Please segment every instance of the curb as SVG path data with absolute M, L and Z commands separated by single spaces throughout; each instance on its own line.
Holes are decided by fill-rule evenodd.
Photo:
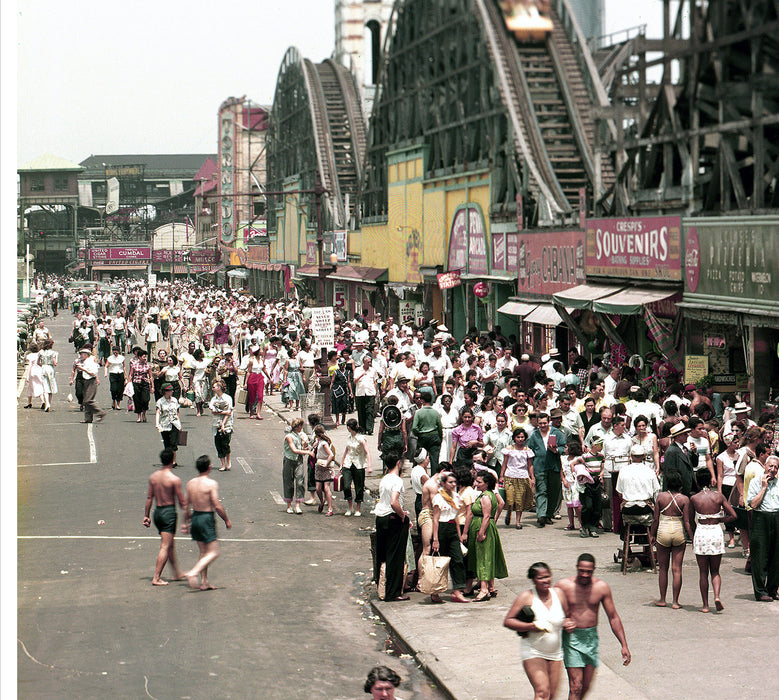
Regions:
M 437 658 L 429 658 L 425 652 L 417 651 L 414 644 L 410 643 L 408 639 L 395 627 L 391 623 L 388 618 L 384 615 L 378 604 L 383 602 L 378 599 L 375 593 L 371 593 L 369 601 L 372 611 L 381 619 L 391 633 L 401 644 L 407 652 L 411 655 L 422 670 L 436 685 L 436 689 L 440 691 L 448 700 L 458 700 L 458 696 L 443 682 L 442 675 L 436 671 Z

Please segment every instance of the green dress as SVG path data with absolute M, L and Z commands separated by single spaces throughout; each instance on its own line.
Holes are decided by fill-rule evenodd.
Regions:
M 494 492 L 486 490 L 471 506 L 472 516 L 468 536 L 468 570 L 476 572 L 477 579 L 481 581 L 487 581 L 497 578 L 506 578 L 508 573 L 504 555 L 498 531 L 492 518 L 487 526 L 485 539 L 482 543 L 477 541 L 477 536 L 483 521 L 483 511 L 481 503 L 481 496 L 488 495 L 491 502 L 491 512 L 493 516 L 497 511 L 497 498 Z

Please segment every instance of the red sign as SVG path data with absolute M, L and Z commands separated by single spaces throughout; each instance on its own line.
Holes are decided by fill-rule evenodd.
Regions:
M 489 285 L 484 282 L 477 282 L 473 288 L 474 295 L 480 298 L 485 298 L 489 293 Z
M 180 249 L 173 250 L 171 249 L 155 249 L 152 253 L 152 258 L 153 262 L 167 263 L 174 262 L 174 254 L 176 263 L 181 263 L 186 261 L 186 250 Z
M 587 221 L 586 233 L 587 241 L 587 275 L 599 275 L 640 279 L 681 280 L 681 217 L 645 217 L 637 218 L 595 219 Z
M 108 264 L 121 264 L 122 262 L 143 263 L 147 263 L 151 261 L 152 252 L 150 247 L 141 246 L 143 247 L 135 246 L 131 247 L 98 248 L 94 247 L 88 249 L 88 260 L 95 262 L 104 262 Z
M 556 232 L 523 232 L 519 242 L 518 289 L 520 293 L 551 296 L 553 294 L 583 283 L 585 279 L 584 246 L 584 231 L 558 231 Z
M 317 264 L 317 243 L 313 241 L 307 241 L 306 246 L 306 262 L 309 264 Z
M 450 289 L 461 285 L 460 270 L 455 270 L 444 273 L 437 274 L 438 285 L 440 290 Z
M 687 287 L 687 291 L 693 293 L 697 290 L 700 277 L 700 245 L 696 227 L 689 227 L 687 230 L 685 252 L 685 274 Z

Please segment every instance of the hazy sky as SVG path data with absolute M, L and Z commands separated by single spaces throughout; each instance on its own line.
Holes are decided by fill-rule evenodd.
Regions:
M 334 40 L 334 0 L 222 0 L 214 3 L 197 0 L 121 0 L 19 0 L 17 4 L 17 108 L 18 122 L 16 163 L 21 165 L 48 151 L 77 162 L 92 154 L 115 153 L 216 152 L 216 111 L 225 97 L 245 95 L 258 103 L 271 104 L 280 63 L 288 46 L 298 46 L 303 56 L 319 62 L 331 54 Z M 647 22 L 655 29 L 649 35 L 659 36 L 662 7 L 660 0 L 606 0 L 607 32 Z M 12 3 L 3 3 L 3 20 L 14 22 Z

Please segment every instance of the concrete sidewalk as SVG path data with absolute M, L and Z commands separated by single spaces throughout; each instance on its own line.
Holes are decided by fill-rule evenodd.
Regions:
M 521 664 L 519 637 L 501 624 L 515 596 L 531 586 L 525 575 L 530 564 L 541 560 L 550 566 L 555 581 L 574 574 L 577 555 L 585 551 L 594 554 L 597 564 L 596 575 L 611 585 L 617 610 L 622 618 L 633 659 L 629 666 L 623 667 L 618 644 L 601 609 L 599 617 L 601 663 L 589 699 L 685 697 L 690 699 L 708 697 L 713 688 L 727 698 L 772 697 L 779 693 L 779 679 L 734 650 L 779 642 L 779 604 L 755 604 L 739 550 L 728 550 L 721 563 L 723 599 L 726 609 L 722 614 L 701 614 L 696 560 L 688 547 L 683 568 L 682 610 L 672 611 L 670 607 L 657 609 L 652 602 L 657 596 L 657 575 L 645 569 L 623 575 L 613 558 L 621 542 L 616 535 L 607 533 L 596 539 L 580 539 L 577 531 L 566 531 L 567 518 L 542 529 L 533 528 L 534 513 L 528 513 L 523 530 L 498 526 L 510 577 L 496 582 L 498 597 L 482 603 L 456 604 L 444 595 L 445 605 L 432 605 L 428 596 L 411 592 L 411 601 L 385 603 L 372 595 L 371 606 L 444 693 L 457 700 L 494 700 L 534 696 Z M 382 472 L 373 437 L 368 440 L 376 468 L 365 484 L 375 495 Z M 301 413 L 282 409 L 279 395 L 266 398 L 266 406 L 288 422 Z M 348 430 L 342 427 L 328 431 L 340 461 Z M 567 697 L 568 685 L 564 670 L 557 697 Z M 413 496 L 407 476 L 406 510 L 412 510 Z M 336 518 L 346 510 L 342 495 L 336 498 Z M 364 511 L 367 517 L 374 501 L 366 497 Z

